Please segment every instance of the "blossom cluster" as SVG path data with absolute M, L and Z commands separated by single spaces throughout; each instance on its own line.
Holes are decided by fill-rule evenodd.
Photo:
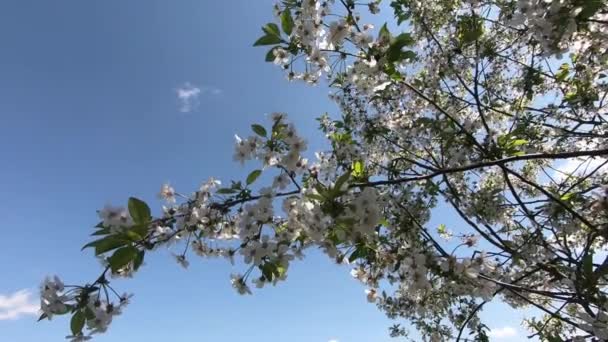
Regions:
M 42 318 L 52 319 L 56 315 L 62 315 L 72 311 L 75 312 L 71 322 L 72 330 L 73 334 L 67 337 L 70 341 L 75 342 L 90 340 L 92 335 L 106 332 L 114 317 L 120 315 L 123 309 L 127 306 L 132 295 L 124 294 L 118 297 L 118 303 L 112 303 L 106 295 L 106 299 L 102 299 L 100 289 L 91 287 L 72 287 L 68 289 L 59 277 L 55 276 L 53 278 L 47 277 L 41 285 L 41 304 Z M 84 334 L 82 330 L 86 326 L 88 334 Z M 108 286 L 105 282 L 101 286 Z
M 589 2 L 568 1 L 518 0 L 516 4 L 517 10 L 508 23 L 518 28 L 525 27 L 529 29 L 535 41 L 539 43 L 545 54 L 549 55 L 556 54 L 561 55 L 569 52 L 573 46 L 578 51 L 584 44 L 584 39 L 580 39 L 579 35 L 585 35 L 589 32 L 599 34 L 605 37 L 608 33 L 606 25 L 597 24 L 595 20 L 606 20 L 608 14 L 602 14 L 597 11 L 599 7 L 597 3 Z M 587 25 L 587 32 L 578 32 Z

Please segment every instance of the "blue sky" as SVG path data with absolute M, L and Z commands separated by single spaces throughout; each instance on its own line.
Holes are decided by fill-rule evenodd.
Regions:
M 0 117 L 0 153 L 3 162 L 0 171 L 2 233 L 0 275 L 0 340 L 9 342 L 60 341 L 70 331 L 66 319 L 36 324 L 33 315 L 23 314 L 11 319 L 1 319 L 14 305 L 28 305 L 12 297 L 20 290 L 33 291 L 32 302 L 40 280 L 47 274 L 58 274 L 70 284 L 93 280 L 100 268 L 90 252 L 80 251 L 97 219 L 95 211 L 107 203 L 124 204 L 130 195 L 160 206 L 155 197 L 161 184 L 168 181 L 184 193 L 194 189 L 210 175 L 226 180 L 243 178 L 248 172 L 232 161 L 233 134 L 249 134 L 249 124 L 264 121 L 266 114 L 275 111 L 287 111 L 310 142 L 311 150 L 320 145 L 314 118 L 325 112 L 336 113 L 336 108 L 327 98 L 327 89 L 288 83 L 279 69 L 263 61 L 266 50 L 250 46 L 260 34 L 260 26 L 272 19 L 271 1 L 130 0 L 89 1 L 71 0 L 51 1 L 5 0 L 0 3 Z M 376 342 L 389 341 L 386 328 L 393 323 L 365 299 L 363 286 L 352 280 L 347 268 L 336 266 L 319 253 L 311 253 L 306 260 L 292 265 L 287 283 L 255 292 L 254 296 L 240 297 L 230 287 L 228 275 L 235 270 L 225 261 L 193 260 L 187 272 L 177 266 L 167 250 L 150 257 L 135 279 L 119 282 L 118 289 L 136 293 L 132 304 L 97 341 L 237 341 Z M 188 83 L 199 88 L 198 102 L 185 109 L 175 90 Z M 492 328 L 517 327 L 517 317 L 504 313 Z M 490 310 L 491 315 L 501 314 L 502 308 Z

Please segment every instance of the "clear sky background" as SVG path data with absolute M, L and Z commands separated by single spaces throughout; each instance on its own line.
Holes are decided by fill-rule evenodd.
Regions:
M 260 26 L 272 19 L 271 1 L 135 0 L 84 1 L 80 0 L 37 1 L 29 0 L 3 0 L 0 4 L 0 194 L 0 342 L 60 341 L 70 332 L 68 319 L 36 323 L 32 305 L 37 305 L 37 286 L 46 274 L 58 274 L 68 283 L 77 284 L 94 280 L 101 269 L 90 251 L 80 251 L 98 220 L 95 211 L 107 203 L 124 204 L 129 196 L 142 197 L 158 209 L 161 204 L 155 197 L 162 183 L 169 181 L 179 191 L 190 192 L 211 175 L 227 180 L 244 178 L 248 171 L 232 161 L 233 134 L 249 135 L 251 122 L 267 123 L 265 114 L 275 111 L 287 111 L 310 142 L 310 151 L 321 145 L 314 118 L 327 111 L 336 115 L 336 106 L 327 99 L 328 89 L 287 82 L 278 67 L 264 62 L 265 49 L 251 47 L 261 33 Z M 351 278 L 348 267 L 338 267 L 320 253 L 312 252 L 305 261 L 293 263 L 286 283 L 253 292 L 253 296 L 241 297 L 230 287 L 229 274 L 244 268 L 234 268 L 223 260 L 192 259 L 189 271 L 179 268 L 167 250 L 159 250 L 132 280 L 120 281 L 116 288 L 136 294 L 131 305 L 97 341 L 211 341 L 376 342 L 391 341 L 386 328 L 393 323 L 364 298 L 364 287 Z M 497 341 L 517 341 L 523 336 L 516 315 L 499 306 L 485 311 Z M 175 91 L 188 83 L 201 90 L 185 108 Z

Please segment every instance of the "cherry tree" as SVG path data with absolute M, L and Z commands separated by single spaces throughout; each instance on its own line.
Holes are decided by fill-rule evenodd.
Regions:
M 46 279 L 41 288 L 42 319 L 71 314 L 71 341 L 83 341 L 103 332 L 128 303 L 131 295 L 122 295 L 112 286 L 112 278 L 134 276 L 149 253 L 172 244 L 176 261 L 185 268 L 196 257 L 221 257 L 247 265 L 240 273 L 229 276 L 233 288 L 241 294 L 285 280 L 293 259 L 303 259 L 307 250 L 320 249 L 334 261 L 351 265 L 353 276 L 367 286 L 367 299 L 392 318 L 409 322 L 426 341 L 488 341 L 487 328 L 479 316 L 485 304 L 494 301 L 531 313 L 525 321 L 532 335 L 547 341 L 608 340 L 608 258 L 604 252 L 608 237 L 608 99 L 608 4 L 602 0 L 393 0 L 388 7 L 378 1 L 362 3 L 351 0 L 286 0 L 274 6 L 275 22 L 266 24 L 255 46 L 268 46 L 266 59 L 284 70 L 288 80 L 328 84 L 341 112 L 334 117 L 323 115 L 317 120 L 328 141 L 326 151 L 306 152 L 307 144 L 284 113 L 273 113 L 267 122 L 252 125 L 251 136 L 235 139 L 234 161 L 255 161 L 260 165 L 243 179 L 222 184 L 212 177 L 190 194 L 163 185 L 160 192 L 164 205 L 156 216 L 144 201 L 130 197 L 126 207 L 107 206 L 98 212 L 102 221 L 95 227 L 93 241 L 87 244 L 104 263 L 100 276 L 81 286 L 67 286 L 57 277 Z M 438 210 L 450 210 L 461 220 L 432 227 L 428 221 Z M 392 336 L 407 335 L 406 329 L 397 324 L 389 329 Z M 275 178 L 265 186 L 255 183 L 262 173 Z

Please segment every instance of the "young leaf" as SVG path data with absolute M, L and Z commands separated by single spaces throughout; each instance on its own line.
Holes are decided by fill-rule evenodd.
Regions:
M 360 178 L 364 176 L 364 165 L 362 161 L 354 161 L 352 167 L 352 171 L 351 173 L 354 178 Z
M 447 229 L 446 225 L 444 224 L 440 224 L 438 228 L 438 232 L 440 232 L 441 233 L 446 231 Z
M 510 143 L 509 144 L 510 147 L 516 147 L 524 145 L 528 143 L 528 141 L 524 139 L 518 139 L 514 140 Z
M 565 202 L 569 201 L 570 199 L 574 197 L 575 193 L 571 192 L 569 193 L 567 193 L 561 196 L 560 199 Z
M 567 93 L 566 94 L 563 99 L 571 104 L 572 104 L 576 103 L 579 99 L 578 93 L 576 91 L 572 91 Z
M 261 174 L 263 172 L 260 170 L 254 170 L 247 176 L 246 181 L 247 185 L 254 183 Z
M 82 311 L 78 311 L 72 316 L 71 320 L 70 325 L 72 333 L 75 336 L 80 335 L 84 326 L 85 322 L 85 316 L 83 312 Z
M 129 212 L 135 223 L 140 224 L 149 222 L 151 217 L 151 212 L 149 206 L 143 201 L 133 197 L 131 197 L 128 202 L 128 206 Z
M 258 124 L 252 124 L 251 127 L 253 131 L 254 132 L 258 135 L 262 137 L 266 137 L 267 136 L 267 132 L 265 128 L 262 126 Z
M 275 272 L 274 271 L 275 277 L 280 278 L 284 276 L 287 271 L 288 270 L 284 267 L 280 265 L 276 265 Z
M 559 81 L 565 81 L 569 74 L 569 64 L 565 63 L 563 63 L 558 70 L 558 71 L 555 75 L 556 79 Z

